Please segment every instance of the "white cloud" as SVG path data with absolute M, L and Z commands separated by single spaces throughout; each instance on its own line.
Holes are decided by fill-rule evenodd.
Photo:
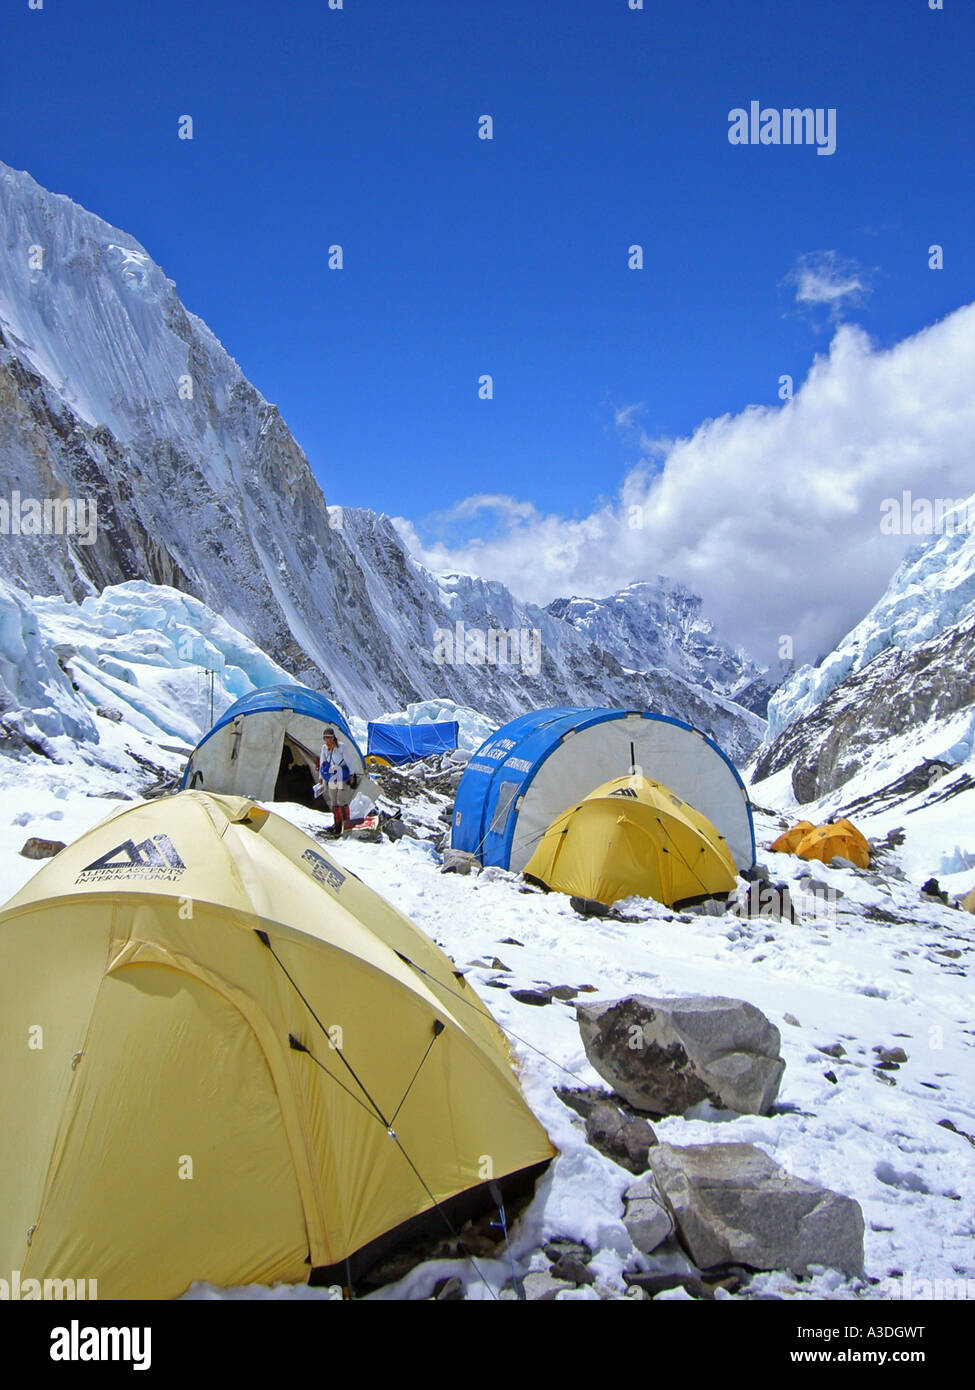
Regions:
M 854 260 L 844 260 L 833 250 L 802 255 L 785 278 L 785 283 L 795 287 L 795 302 L 805 308 L 827 305 L 834 320 L 846 301 L 855 304 L 860 304 L 870 292 L 869 274 Z
M 908 488 L 917 496 L 960 497 L 972 493 L 975 430 L 975 305 L 969 305 L 890 349 L 876 350 L 861 330 L 848 324 L 837 329 L 828 353 L 817 358 L 793 400 L 775 408 L 753 406 L 702 424 L 692 436 L 672 443 L 663 462 L 643 458 L 624 479 L 617 499 L 580 520 L 569 520 L 512 497 L 493 495 L 490 504 L 505 519 L 501 534 L 449 548 L 441 543 L 425 548 L 408 523 L 404 532 L 415 556 L 433 569 L 453 568 L 504 581 L 518 596 L 543 603 L 562 595 L 606 596 L 630 581 L 667 574 L 696 588 L 725 639 L 742 643 L 763 661 L 776 659 L 779 635 L 791 634 L 799 664 L 828 651 L 880 596 L 910 539 L 880 533 L 880 503 Z M 453 510 L 487 505 L 482 494 Z

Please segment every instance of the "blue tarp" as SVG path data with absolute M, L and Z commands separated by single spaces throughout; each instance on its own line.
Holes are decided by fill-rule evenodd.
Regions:
M 328 725 L 334 725 L 350 744 L 359 751 L 345 718 L 331 701 L 321 693 L 298 685 L 279 684 L 254 690 L 239 699 L 225 711 L 196 747 L 200 747 L 212 736 L 239 716 L 272 710 L 290 710 L 321 722 L 323 728 Z M 180 785 L 185 785 L 189 763 Z
M 453 751 L 457 746 L 460 726 L 455 722 L 406 724 L 388 724 L 373 722 L 368 723 L 368 753 L 384 758 L 392 764 L 401 764 L 419 760 L 428 756 Z

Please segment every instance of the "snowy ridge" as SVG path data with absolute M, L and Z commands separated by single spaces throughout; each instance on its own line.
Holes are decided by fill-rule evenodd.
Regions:
M 923 544 L 911 548 L 894 574 L 884 595 L 818 667 L 805 666 L 785 681 L 769 701 L 766 743 L 772 743 L 791 722 L 819 705 L 842 680 L 860 670 L 891 645 L 907 653 L 975 613 L 975 534 L 960 524 Z M 957 511 L 959 517 L 971 515 L 975 497 Z

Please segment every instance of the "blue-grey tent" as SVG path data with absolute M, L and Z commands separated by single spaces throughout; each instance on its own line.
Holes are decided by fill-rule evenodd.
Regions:
M 387 762 L 396 765 L 417 761 L 432 755 L 453 751 L 458 745 L 459 727 L 457 721 L 447 722 L 404 724 L 369 722 L 367 754 L 383 758 Z
M 724 838 L 739 870 L 755 863 L 755 837 L 746 788 L 732 762 L 711 738 L 683 721 L 650 712 L 566 707 L 537 710 L 512 720 L 487 739 L 468 764 L 458 788 L 452 822 L 451 847 L 473 855 L 480 863 L 521 871 L 549 826 L 559 815 L 603 783 L 636 769 L 650 779 L 661 783 L 708 818 Z
M 216 793 L 247 796 L 260 800 L 293 800 L 315 804 L 312 795 L 324 727 L 334 728 L 352 771 L 363 772 L 363 757 L 343 715 L 327 697 L 306 687 L 281 684 L 253 690 L 228 708 L 195 748 L 182 777 L 181 787 L 199 787 Z

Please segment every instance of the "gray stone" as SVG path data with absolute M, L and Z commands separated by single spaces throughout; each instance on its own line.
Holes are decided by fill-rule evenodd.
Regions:
M 658 1140 L 647 1120 L 627 1117 L 613 1104 L 599 1104 L 586 1119 L 586 1138 L 591 1145 L 633 1173 L 646 1172 L 648 1151 Z
M 521 1003 L 540 1007 L 548 1005 L 552 1002 L 550 990 L 525 989 L 511 990 L 511 997 Z
M 567 1254 L 553 1264 L 549 1272 L 554 1279 L 568 1281 L 576 1286 L 583 1285 L 592 1285 L 595 1281 L 595 1276 L 585 1263 Z
M 739 1142 L 683 1147 L 660 1145 L 650 1153 L 650 1166 L 663 1199 L 674 1218 L 682 1244 L 700 1269 L 727 1264 L 739 1264 L 757 1270 L 790 1270 L 799 1275 L 815 1264 L 837 1268 L 849 1275 L 862 1273 L 864 1220 L 859 1204 L 853 1199 L 792 1176 L 755 1146 Z
M 577 1088 L 557 1086 L 553 1088 L 561 1101 L 577 1113 L 582 1119 L 587 1119 L 599 1105 L 612 1104 L 614 1099 L 613 1093 L 597 1087 Z
M 443 852 L 443 863 L 441 867 L 441 873 L 456 873 L 464 876 L 469 875 L 476 862 L 474 856 L 470 853 L 446 847 Z
M 439 1280 L 434 1287 L 433 1298 L 438 1301 L 460 1301 L 464 1299 L 464 1288 L 461 1280 L 455 1277 Z
M 122 711 L 114 707 L 106 706 L 98 706 L 96 710 L 96 714 L 113 722 L 121 722 L 124 716 Z
M 22 856 L 32 859 L 37 860 L 54 856 L 66 847 L 65 842 L 45 839 L 37 837 L 31 837 L 25 843 L 20 852 Z
M 587 1264 L 592 1257 L 592 1250 L 583 1242 L 560 1236 L 554 1238 L 543 1245 L 543 1250 L 545 1254 L 554 1264 L 566 1258 L 578 1261 L 583 1264 Z
M 767 1114 L 777 1096 L 785 1064 L 779 1056 L 780 1036 L 777 1028 L 755 1007 L 744 1001 L 712 996 L 695 996 L 665 999 L 636 995 L 617 1001 L 577 1005 L 577 1017 L 587 1056 L 598 1073 L 633 1107 L 656 1115 L 680 1114 L 706 1098 L 714 1105 L 742 1113 Z
M 650 1254 L 674 1233 L 675 1223 L 670 1211 L 665 1205 L 652 1174 L 648 1174 L 629 1187 L 624 1196 L 624 1224 L 635 1247 L 645 1254 Z
M 559 1292 L 574 1289 L 575 1285 L 565 1280 L 554 1279 L 548 1271 L 534 1271 L 527 1274 L 522 1281 L 526 1301 L 553 1301 Z

